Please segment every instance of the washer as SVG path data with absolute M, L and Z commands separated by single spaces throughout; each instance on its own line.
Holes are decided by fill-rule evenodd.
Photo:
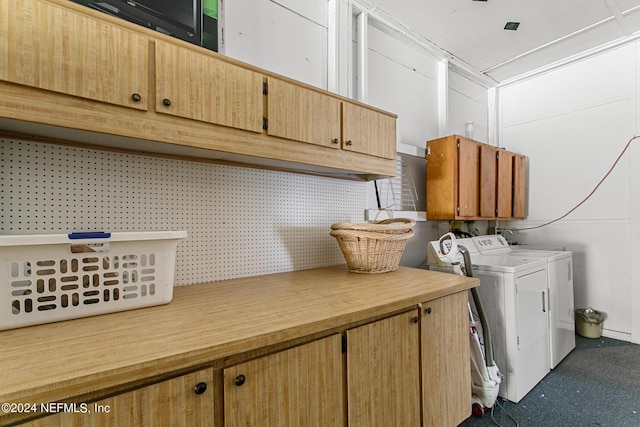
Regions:
M 481 254 L 494 254 L 499 253 L 517 257 L 538 258 L 546 260 L 548 265 L 547 270 L 548 303 L 550 335 L 550 349 L 549 356 L 551 369 L 555 368 L 575 347 L 575 329 L 573 283 L 572 253 L 568 251 L 554 250 L 541 250 L 526 248 L 522 248 L 518 245 L 510 246 L 502 236 L 490 235 L 472 237 Z
M 494 357 L 498 367 L 505 377 L 500 386 L 499 395 L 513 402 L 519 402 L 550 370 L 550 352 L 547 278 L 547 259 L 508 254 L 508 245 L 502 236 L 482 236 L 484 239 L 477 238 L 457 239 L 458 246 L 464 246 L 470 253 L 474 276 L 479 278 L 481 282 L 478 291 L 482 299 L 491 329 L 494 348 Z M 447 266 L 442 264 L 431 252 L 438 249 L 438 241 L 430 242 L 429 269 L 447 271 Z M 479 245 L 485 248 L 484 254 L 478 249 Z

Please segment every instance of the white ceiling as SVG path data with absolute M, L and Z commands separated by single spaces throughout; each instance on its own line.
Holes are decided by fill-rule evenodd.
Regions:
M 492 0 L 484 1 L 462 0 L 368 0 L 382 16 L 390 17 L 419 37 L 427 40 L 465 66 L 481 73 L 498 82 L 503 82 L 564 59 L 616 42 L 638 37 L 640 29 L 640 0 Z M 521 23 L 516 31 L 503 30 L 508 21 Z

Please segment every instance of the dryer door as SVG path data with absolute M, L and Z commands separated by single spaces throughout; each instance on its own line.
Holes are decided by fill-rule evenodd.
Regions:
M 521 376 L 518 380 L 517 389 L 517 401 L 539 382 L 550 370 L 549 353 L 549 340 L 547 275 L 546 268 L 543 268 L 516 278 L 516 304 L 518 363 L 518 370 Z
M 522 350 L 530 346 L 542 338 L 548 339 L 548 302 L 547 279 L 546 271 L 542 269 L 516 278 L 516 286 L 518 350 Z

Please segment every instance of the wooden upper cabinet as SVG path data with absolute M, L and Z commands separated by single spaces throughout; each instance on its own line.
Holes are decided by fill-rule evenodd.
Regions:
M 156 111 L 162 113 L 255 132 L 262 132 L 263 104 L 263 76 L 251 70 L 240 67 L 210 55 L 177 45 L 157 40 L 155 50 L 156 94 Z
M 32 421 L 28 424 L 33 427 L 80 427 L 84 426 L 103 427 L 122 427 L 129 426 L 152 427 L 214 427 L 214 403 L 213 368 L 209 368 L 148 386 L 143 387 L 96 402 L 87 403 L 85 409 L 91 413 L 85 413 L 80 401 L 76 411 L 62 412 Z
M 263 357 L 238 365 L 224 369 L 224 415 L 225 425 L 231 427 L 239 426 L 290 427 L 306 426 L 329 427 L 344 427 L 343 381 L 342 372 L 342 343 L 340 335 L 336 334 L 329 337 Z
M 420 336 L 418 310 L 413 310 L 408 312 L 384 319 L 346 331 L 347 347 L 347 377 L 348 423 L 349 427 L 392 426 L 420 426 Z M 441 351 L 446 347 L 442 347 L 437 351 Z
M 426 181 L 427 218 L 432 220 L 521 219 L 525 217 L 526 188 L 525 157 L 476 141 L 456 135 L 452 135 L 427 142 L 427 166 Z
M 0 10 L 0 79 L 18 84 L 142 110 L 147 110 L 148 76 L 148 37 L 75 11 L 37 0 L 3 1 Z
M 467 307 L 468 292 L 464 291 L 424 303 L 422 308 L 421 335 L 423 387 L 423 426 L 456 427 L 471 414 L 471 382 L 469 336 L 469 315 Z
M 343 127 L 342 144 L 343 149 L 373 156 L 389 159 L 395 159 L 396 155 L 396 117 L 357 104 L 353 104 L 349 102 L 342 102 L 342 123 Z
M 268 78 L 267 108 L 268 126 L 267 132 L 269 135 L 312 144 L 340 149 L 340 100 L 329 95 L 275 78 Z
M 480 216 L 484 218 L 494 218 L 496 215 L 496 205 L 498 197 L 497 191 L 498 179 L 498 169 L 497 158 L 499 150 L 495 147 L 484 144 L 480 145 L 480 169 L 479 178 L 480 182 L 479 191 L 479 206 Z
M 478 217 L 478 205 L 479 185 L 478 178 L 480 162 L 480 142 L 454 135 L 427 142 L 427 172 L 426 177 L 427 207 L 427 218 L 435 220 L 445 220 L 471 218 Z

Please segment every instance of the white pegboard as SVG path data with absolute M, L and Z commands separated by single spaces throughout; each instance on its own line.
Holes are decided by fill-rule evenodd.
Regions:
M 59 233 L 100 230 L 113 231 L 187 230 L 189 236 L 178 245 L 175 283 L 182 285 L 333 265 L 345 263 L 336 241 L 329 234 L 331 223 L 347 221 L 362 221 L 366 196 L 365 183 L 305 175 L 154 157 L 0 138 L 0 235 Z

